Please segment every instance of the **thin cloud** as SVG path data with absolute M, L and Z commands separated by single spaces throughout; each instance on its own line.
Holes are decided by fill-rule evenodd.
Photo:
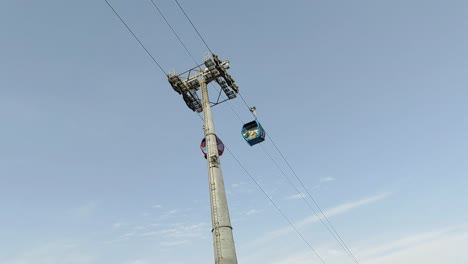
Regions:
M 240 181 L 241 182 L 233 183 L 231 184 L 227 190 L 230 194 L 236 195 L 248 193 L 251 193 L 254 189 L 248 182 Z
M 172 209 L 164 212 L 160 210 L 159 213 L 156 214 L 160 216 L 157 217 L 157 221 L 168 220 L 166 219 L 171 218 L 177 215 L 181 212 L 179 209 Z
M 112 227 L 114 229 L 118 229 L 122 227 L 122 226 L 126 224 L 119 222 L 117 222 L 113 224 Z
M 162 246 L 165 247 L 170 247 L 179 246 L 181 245 L 190 243 L 190 241 L 188 240 L 178 240 L 176 241 L 165 241 L 158 243 Z
M 54 243 L 46 243 L 42 245 L 26 250 L 20 252 L 16 255 L 11 255 L 10 259 L 2 259 L 1 263 L 4 264 L 61 264 L 65 263 L 76 264 L 89 264 L 96 263 L 92 256 L 83 251 L 83 249 L 76 245 L 71 245 L 66 242 L 58 242 Z
M 287 196 L 283 199 L 288 200 L 292 200 L 303 199 L 301 198 L 306 197 L 304 193 L 298 193 L 293 195 Z
M 128 264 L 149 264 L 149 261 L 144 260 L 140 259 L 138 259 L 133 261 L 132 261 Z
M 351 251 L 358 252 L 357 258 L 361 264 L 392 264 L 396 263 L 403 264 L 408 264 L 421 263 L 428 264 L 451 263 L 468 263 L 468 253 L 465 248 L 468 243 L 468 224 L 458 226 L 453 226 L 409 235 L 377 245 L 373 241 L 369 241 L 360 246 L 361 250 L 357 250 L 351 249 Z M 274 264 L 304 264 L 316 261 L 313 253 L 309 251 L 303 251 L 270 262 Z M 338 264 L 346 262 L 349 258 L 344 252 L 331 249 L 320 248 L 316 250 L 323 258 L 327 260 L 327 264 Z
M 161 232 L 159 231 L 148 231 L 150 232 L 145 232 L 138 235 L 141 237 L 150 237 L 157 236 L 161 235 Z
M 332 177 L 324 177 L 320 179 L 321 184 L 322 183 L 331 182 L 336 180 L 336 178 Z
M 126 233 L 121 237 L 128 238 L 132 237 L 136 235 L 136 232 L 129 232 L 127 233 Z
M 391 255 L 395 252 L 402 251 L 406 250 L 424 243 L 428 243 L 442 238 L 456 234 L 464 234 L 468 235 L 468 223 L 463 225 L 457 226 L 452 226 L 420 233 L 408 235 L 404 237 L 398 239 L 378 246 L 373 247 L 364 251 L 361 255 L 367 259 L 371 259 L 380 258 L 384 256 Z
M 384 193 L 357 200 L 358 201 L 347 202 L 332 208 L 324 210 L 324 214 L 328 217 L 331 217 L 342 214 L 366 205 L 377 202 L 386 198 L 392 194 L 390 193 Z M 249 247 L 257 247 L 261 244 L 267 243 L 268 242 L 275 238 L 280 237 L 293 232 L 290 226 L 286 226 L 267 233 L 261 237 L 249 243 Z M 307 217 L 300 221 L 294 224 L 296 228 L 303 228 L 320 221 L 320 218 L 314 215 Z
M 92 201 L 84 204 L 78 207 L 71 209 L 70 212 L 73 217 L 80 218 L 88 218 L 92 216 L 95 212 L 97 208 L 97 204 L 96 203 Z
M 345 203 L 329 209 L 325 210 L 324 213 L 327 217 L 330 217 L 345 213 L 359 207 L 379 201 L 385 199 L 392 194 L 387 192 L 359 200 Z M 296 227 L 300 228 L 305 226 L 319 221 L 321 219 L 314 215 L 304 219 L 296 224 Z
M 151 224 L 142 229 L 138 229 L 134 228 L 134 231 L 125 234 L 121 236 L 121 239 L 157 239 L 163 242 L 167 242 L 185 240 L 190 240 L 194 238 L 205 238 L 204 234 L 208 233 L 210 229 L 209 224 L 205 222 L 201 222 L 199 223 L 178 223 L 167 225 Z
M 253 214 L 258 214 L 260 211 L 256 209 L 251 209 L 246 212 L 245 213 L 246 216 L 255 215 Z

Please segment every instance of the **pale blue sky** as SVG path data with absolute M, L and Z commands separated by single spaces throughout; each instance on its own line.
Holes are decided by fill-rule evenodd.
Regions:
M 257 107 L 260 120 L 329 217 L 361 264 L 468 263 L 467 163 L 468 107 L 468 1 L 246 1 L 180 1 L 213 51 L 231 62 L 231 72 L 246 100 Z M 140 264 L 213 263 L 209 201 L 205 160 L 198 146 L 203 134 L 201 121 L 172 89 L 165 77 L 121 24 L 103 0 L 61 1 L 57 0 L 35 1 L 3 0 L 0 4 L 0 122 L 0 264 Z M 245 264 L 261 263 L 290 264 L 317 263 L 306 244 L 297 236 L 231 156 L 226 152 L 222 161 L 239 262 Z M 213 108 L 217 133 L 325 260 L 327 264 L 352 263 L 297 195 L 261 148 L 247 146 L 240 134 L 241 123 L 226 104 Z M 193 62 L 148 0 L 109 0 L 165 69 L 183 71 L 193 66 Z M 173 0 L 156 1 L 197 60 L 201 61 L 207 50 Z M 230 104 L 245 122 L 252 118 L 239 98 Z M 290 175 L 271 143 L 267 141 L 262 144 Z

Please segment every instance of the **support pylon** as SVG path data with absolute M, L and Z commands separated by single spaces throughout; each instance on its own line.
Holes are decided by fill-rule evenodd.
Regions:
M 230 217 L 228 207 L 220 161 L 218 153 L 217 143 L 213 121 L 211 113 L 211 109 L 208 92 L 207 85 L 204 81 L 200 79 L 202 95 L 202 102 L 204 117 L 204 131 L 207 149 L 207 155 L 210 197 L 212 222 L 212 230 L 215 259 L 215 264 L 237 264 L 237 260 Z
M 211 208 L 212 228 L 215 264 L 237 264 L 237 259 L 232 229 L 223 178 L 215 131 L 211 111 L 211 106 L 224 102 L 218 102 L 222 91 L 228 98 L 227 100 L 235 98 L 238 92 L 238 88 L 231 76 L 226 72 L 229 67 L 229 61 L 222 62 L 216 55 L 211 54 L 211 57 L 206 59 L 204 63 L 193 68 L 186 72 L 179 75 L 173 74 L 168 75 L 168 79 L 171 85 L 176 92 L 182 95 L 185 102 L 190 109 L 196 112 L 203 112 L 204 116 L 204 133 L 207 150 L 206 154 L 208 166 L 209 187 Z M 207 85 L 210 81 L 214 81 L 220 85 L 221 88 L 217 103 L 211 103 L 209 97 Z M 202 100 L 199 99 L 197 92 L 200 88 L 202 95 Z

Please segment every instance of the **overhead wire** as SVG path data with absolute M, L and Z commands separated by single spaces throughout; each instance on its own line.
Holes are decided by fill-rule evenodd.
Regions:
M 211 53 L 213 54 L 212 50 L 209 47 L 205 40 L 202 36 L 198 30 L 195 26 L 194 24 L 185 11 L 178 1 L 179 0 L 173 0 L 176 2 L 180 9 L 183 13 L 188 21 L 189 21 L 193 28 L 196 32 L 207 48 L 210 52 Z
M 351 259 L 354 263 L 359 264 L 350 250 L 330 221 L 326 216 L 316 201 L 310 194 L 305 186 L 299 178 L 298 180 L 301 184 L 303 189 L 305 189 L 308 194 L 312 199 L 315 205 L 319 210 L 322 215 L 320 215 L 317 212 L 309 202 L 304 195 L 296 186 L 287 175 L 277 162 L 263 145 L 260 145 L 262 149 L 265 153 L 275 165 L 276 167 L 286 179 L 300 197 L 308 206 L 312 211 L 317 218 L 332 236 Z M 244 123 L 235 110 L 229 105 L 229 106 L 232 111 L 238 118 L 242 123 Z M 274 143 L 271 138 L 270 139 L 277 150 L 280 151 Z M 243 102 L 248 106 L 244 99 Z M 326 219 L 327 225 L 323 219 Z M 283 159 L 286 158 L 282 155 Z
M 319 209 L 320 213 L 329 225 L 338 238 L 340 245 L 343 245 L 347 253 L 355 263 L 359 264 L 359 262 L 355 257 L 354 255 L 340 235 L 332 223 L 323 211 L 316 200 L 311 194 L 308 189 L 300 178 L 295 171 L 284 155 L 269 134 L 267 134 L 267 136 L 270 140 L 277 151 L 281 156 L 284 161 L 302 187 L 313 202 L 315 206 Z M 321 217 L 317 218 L 321 219 Z M 327 229 L 330 231 L 328 228 Z
M 151 2 L 153 6 L 158 12 L 164 20 L 165 21 L 167 25 L 171 30 L 185 50 L 191 58 L 197 67 L 199 64 L 195 58 L 188 48 L 186 44 L 184 43 L 179 35 L 163 13 L 162 11 L 155 2 L 154 0 L 151 0 Z M 199 117 L 203 120 L 203 118 L 200 113 L 197 113 Z M 219 92 L 219 89 L 214 88 L 218 91 L 216 92 Z M 224 101 L 224 96 L 222 96 L 222 97 Z
M 306 192 L 320 212 L 321 216 L 316 212 L 310 204 L 305 198 L 302 194 L 286 175 L 286 174 L 279 166 L 266 149 L 262 146 L 265 153 L 272 159 L 275 164 L 293 187 L 299 194 L 318 218 L 328 231 L 353 261 L 357 264 L 359 263 L 343 239 L 327 216 L 325 214 L 322 209 L 306 187 L 303 182 L 297 174 L 289 163 L 284 155 L 270 136 L 267 132 L 267 136 L 288 166 L 291 171 L 302 187 Z M 205 40 L 201 35 L 197 28 L 183 8 L 178 1 L 179 0 L 174 0 L 177 4 L 200 38 L 210 52 L 213 53 Z M 240 92 L 238 94 L 245 105 L 250 111 L 250 106 Z M 243 123 L 242 119 L 240 117 L 231 105 L 227 102 L 229 107 L 239 120 Z M 251 114 L 256 118 L 254 113 Z M 327 224 L 323 220 L 324 218 Z
M 301 186 L 306 192 L 308 196 L 313 201 L 314 205 L 319 209 L 320 215 L 316 212 L 307 200 L 303 195 L 291 181 L 284 171 L 280 167 L 278 164 L 264 147 L 262 145 L 262 148 L 264 151 L 274 163 L 291 185 L 305 202 L 306 202 L 309 208 L 310 208 L 327 230 L 334 238 L 351 259 L 354 263 L 359 264 L 359 262 L 354 255 L 345 242 L 332 223 L 326 215 L 316 200 L 311 194 L 301 179 L 297 174 L 291 165 L 268 132 L 267 137 L 272 143 L 275 148 L 287 165 Z M 242 100 L 250 111 L 250 107 L 249 105 L 241 94 L 239 94 Z M 252 115 L 256 118 L 255 114 L 253 112 Z M 323 220 L 324 218 L 327 224 Z
M 359 264 L 359 263 L 350 250 L 331 222 L 325 214 L 321 208 L 300 179 L 296 173 L 296 178 L 313 202 L 320 212 L 320 214 L 316 211 L 303 194 L 296 186 L 287 175 L 284 170 L 280 167 L 278 163 L 263 145 L 260 145 L 262 149 L 265 153 L 275 165 L 276 167 L 286 179 L 300 197 L 308 206 L 312 211 L 317 218 L 347 254 L 351 259 L 354 263 Z M 292 166 L 287 161 L 285 157 L 276 145 L 273 140 L 267 132 L 268 137 L 273 144 L 277 151 L 280 152 L 281 156 L 286 162 L 292 171 Z M 232 111 L 238 118 L 242 123 L 244 123 L 235 110 L 229 104 L 229 106 Z M 247 106 L 249 106 L 242 96 L 241 97 Z M 324 218 L 328 225 L 324 222 Z M 292 172 L 295 173 L 295 171 Z
M 168 20 L 162 11 L 158 6 L 154 0 L 151 0 L 151 2 L 153 6 L 158 12 L 162 18 L 163 18 L 167 25 L 171 30 L 176 37 L 187 53 L 191 58 L 195 64 L 195 66 L 198 66 L 199 64 L 196 60 L 192 53 L 190 51 L 187 46 L 182 40 L 178 33 L 176 32 L 174 28 Z M 197 113 L 199 117 L 203 120 L 203 118 L 200 113 Z M 220 90 L 216 88 L 214 89 L 218 92 L 220 92 Z M 224 96 L 220 95 L 223 99 L 224 101 Z
M 167 75 L 166 71 L 165 71 L 161 65 L 149 51 L 141 41 L 118 13 L 114 8 L 108 1 L 109 0 L 104 0 L 113 12 L 119 19 L 121 22 L 127 29 L 132 35 L 135 39 L 150 57 L 152 60 L 164 74 L 165 75 Z
M 295 231 L 306 243 L 312 250 L 322 263 L 324 263 L 323 260 L 305 239 L 302 235 L 276 204 L 273 201 L 259 184 L 245 168 L 230 150 L 228 149 L 229 152 L 244 170 L 252 179 L 287 221 L 291 225 Z M 150 57 L 153 61 L 166 76 L 167 74 L 163 68 L 133 31 L 108 1 L 104 0 L 113 12 L 132 35 L 135 39 Z M 289 168 L 293 171 L 293 173 L 312 199 L 334 231 L 338 236 L 340 240 L 344 243 L 344 242 L 337 232 L 329 220 L 325 215 L 321 209 L 305 187 L 302 182 L 297 175 L 285 158 L 270 136 L 268 135 L 269 138 L 272 142 L 277 150 L 283 158 L 287 163 Z M 197 63 L 193 56 L 174 29 L 170 24 L 162 12 L 157 6 L 153 0 L 151 0 L 153 5 L 163 18 L 184 48 L 191 57 L 196 65 Z M 183 8 L 177 0 L 175 1 L 183 13 L 207 48 L 212 54 L 212 51 L 200 33 Z M 228 102 L 229 107 L 238 118 L 242 122 L 241 118 Z M 250 109 L 249 105 L 240 93 L 239 94 L 245 105 Z M 263 148 L 269 157 L 272 158 L 270 154 Z M 345 247 L 349 250 L 347 252 L 351 253 L 348 248 L 345 243 Z M 279 165 L 275 161 L 275 163 L 279 169 Z M 199 117 L 203 120 L 203 119 L 199 113 Z M 297 191 L 297 188 L 290 182 L 294 187 Z
M 195 64 L 198 65 L 198 64 L 194 57 L 185 44 L 172 26 L 167 19 L 161 10 L 156 4 L 154 1 L 155 0 L 151 0 L 151 2 L 154 7 L 158 12 L 164 20 L 171 30 L 181 44 L 185 50 L 189 55 L 192 59 Z M 203 121 L 203 118 L 200 113 L 197 112 L 197 114 Z
M 272 199 L 239 160 L 230 150 L 227 146 L 226 148 L 230 154 L 236 161 L 239 165 L 252 180 L 268 199 L 294 230 L 302 239 L 306 243 L 316 256 L 321 262 L 321 263 L 326 264 L 321 257 L 316 251 L 304 237 L 280 208 Z M 190 52 L 186 46 L 165 17 L 162 12 L 157 6 L 153 0 L 151 0 L 152 4 L 159 12 L 178 39 L 179 41 L 184 47 L 187 52 L 192 58 L 197 65 L 197 63 L 193 56 Z M 174 0 L 177 4 L 198 35 L 205 45 L 208 50 L 212 53 L 212 51 L 202 36 L 183 8 L 177 0 Z M 226 102 L 231 110 L 243 124 L 243 120 L 237 113 L 232 106 L 227 100 Z M 244 103 L 248 106 L 248 104 L 242 96 L 241 97 Z M 199 117 L 203 120 L 201 116 Z
M 294 230 L 310 248 L 323 264 L 326 264 L 321 257 L 304 237 L 297 229 L 282 211 L 279 207 L 271 198 L 261 186 L 242 164 L 236 156 L 227 148 L 226 148 L 231 155 L 241 167 L 254 182 L 270 201 L 274 206 L 291 226 Z M 166 73 L 162 67 L 141 41 L 135 34 L 133 31 L 108 1 L 104 0 L 121 22 L 127 29 L 137 41 L 163 73 L 166 75 Z M 157 6 L 153 0 L 151 0 L 153 5 L 163 18 L 167 24 L 183 46 L 186 51 L 187 51 L 194 61 L 197 65 L 197 63 L 195 59 L 181 39 L 170 24 L 159 8 Z M 176 2 L 179 6 L 196 31 L 207 47 L 211 51 L 211 50 L 206 43 L 194 25 L 188 17 L 186 13 L 177 1 Z M 242 122 L 242 120 L 238 114 L 234 110 L 230 104 L 229 106 L 231 109 Z M 202 115 L 198 115 L 202 121 L 203 119 Z
M 282 216 L 289 224 L 293 229 L 301 238 L 308 246 L 315 256 L 319 259 L 322 264 L 326 264 L 324 260 L 312 246 L 299 231 L 296 227 L 280 208 L 268 194 L 258 182 L 245 167 L 240 161 L 231 151 L 229 148 L 225 147 L 226 149 L 230 154 L 236 161 L 238 164 L 250 178 L 257 186 L 269 200 L 270 202 Z
M 181 11 L 182 11 L 186 18 L 190 23 L 206 47 L 210 52 L 212 54 L 213 54 L 212 50 L 210 48 L 204 38 L 203 38 L 198 30 L 190 18 L 181 5 L 177 0 L 175 0 L 176 3 Z M 160 10 L 156 5 L 153 0 L 150 1 L 155 5 L 155 6 L 166 21 L 166 22 L 172 30 L 177 37 L 181 43 L 186 49 L 186 50 L 192 58 L 194 61 L 196 65 L 197 63 L 193 56 L 186 47 L 173 28 L 169 23 Z M 242 120 L 239 115 L 235 111 L 229 101 L 225 101 L 229 107 L 238 118 L 242 121 Z M 214 86 L 211 87 L 215 87 L 216 92 L 220 92 L 220 90 Z M 221 93 L 221 98 L 222 98 L 224 102 L 225 98 Z M 241 99 L 245 102 L 243 98 Z
M 296 186 L 287 175 L 284 171 L 279 165 L 276 161 L 266 149 L 262 144 L 261 146 L 262 149 L 283 175 L 294 189 L 299 196 L 308 206 L 312 211 L 317 218 L 338 243 L 346 253 L 350 256 L 352 261 L 355 262 L 351 256 L 348 251 L 349 250 L 343 242 L 334 234 L 330 228 L 324 221 L 322 216 L 317 213 L 317 212 L 309 202 L 304 195 Z
M 193 55 L 190 51 L 187 46 L 182 40 L 178 33 L 176 32 L 174 28 L 163 13 L 162 11 L 155 2 L 154 0 L 151 0 L 151 2 L 153 6 L 158 12 L 164 20 L 173 33 L 176 37 L 185 50 L 192 59 L 196 66 L 200 65 L 199 64 L 196 60 Z M 215 89 L 219 94 L 220 90 L 214 86 L 211 87 L 215 87 Z M 211 52 L 210 48 L 207 45 L 205 41 L 205 44 L 210 52 Z M 221 97 L 224 101 L 225 99 L 224 97 L 221 93 Z M 185 14 L 186 15 L 185 11 L 182 10 Z M 192 22 L 192 26 L 194 26 L 193 24 Z M 200 33 L 199 36 L 201 37 Z M 180 4 L 179 5 L 181 8 Z
M 185 44 L 172 26 L 167 19 L 163 13 L 154 1 L 155 0 L 151 0 L 151 2 L 154 7 L 159 13 L 169 27 L 177 38 L 186 51 L 190 56 L 194 62 L 194 63 L 198 65 L 198 64 L 194 57 Z
M 153 6 L 158 12 L 164 20 L 178 40 L 192 59 L 195 64 L 195 65 L 199 65 L 195 58 L 194 57 L 173 27 L 156 3 L 152 0 L 151 1 L 151 2 Z M 176 3 L 185 16 L 192 26 L 211 54 L 213 54 L 212 51 L 205 40 L 204 39 L 188 15 L 180 4 L 177 0 L 175 0 Z M 225 101 L 233 111 L 237 116 L 240 119 L 239 115 L 234 111 L 229 101 Z M 211 87 L 215 87 L 215 89 L 219 94 L 220 90 L 214 86 Z M 222 94 L 221 94 L 221 97 L 224 102 L 225 98 Z M 244 102 L 246 101 L 242 98 Z M 198 112 L 199 116 L 201 115 Z
M 316 212 L 304 196 L 290 180 L 286 173 L 281 169 L 277 163 L 263 146 L 261 147 L 264 151 L 270 158 L 288 181 L 293 187 L 300 196 L 307 204 L 320 221 L 326 228 L 327 230 L 334 238 L 351 259 L 355 264 L 360 264 L 341 236 L 336 229 L 332 223 L 326 215 L 316 200 L 311 194 L 301 179 L 297 174 L 291 165 L 268 132 L 266 133 L 267 137 L 272 143 L 276 150 L 280 155 L 287 165 L 301 186 L 313 202 L 314 205 L 319 209 L 320 215 Z M 251 110 L 249 105 L 241 94 L 239 93 L 242 100 L 248 109 Z M 252 115 L 256 118 L 255 114 L 253 112 Z M 325 222 L 322 220 L 325 219 Z

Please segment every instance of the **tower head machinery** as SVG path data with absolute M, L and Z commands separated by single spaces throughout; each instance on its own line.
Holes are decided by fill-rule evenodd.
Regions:
M 203 78 L 204 82 L 208 84 L 213 81 L 217 82 L 221 88 L 220 94 L 221 96 L 221 91 L 229 98 L 221 102 L 231 99 L 234 99 L 239 90 L 232 77 L 227 73 L 227 69 L 229 69 L 229 61 L 221 61 L 216 54 L 212 54 L 203 63 L 181 74 L 168 74 L 168 80 L 174 90 L 179 94 L 181 94 L 186 104 L 192 111 L 199 112 L 203 112 L 201 101 L 197 94 L 197 92 L 200 87 L 200 78 Z M 218 101 L 212 105 L 220 104 L 218 95 Z

